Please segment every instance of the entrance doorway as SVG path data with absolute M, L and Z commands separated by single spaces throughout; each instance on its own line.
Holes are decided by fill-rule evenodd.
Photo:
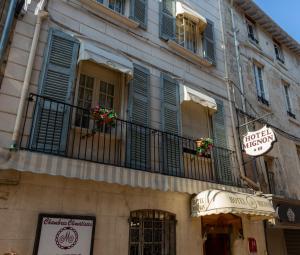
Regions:
M 217 234 L 209 234 L 207 235 L 207 239 L 205 242 L 205 255 L 230 255 L 230 235 L 228 234 L 221 234 L 215 233 Z

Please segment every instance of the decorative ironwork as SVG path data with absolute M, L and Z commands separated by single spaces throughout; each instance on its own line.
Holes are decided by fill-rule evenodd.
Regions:
M 56 155 L 99 163 L 112 165 L 167 175 L 235 186 L 241 186 L 240 180 L 234 176 L 228 181 L 221 177 L 222 171 L 226 172 L 226 167 L 222 163 L 225 159 L 231 161 L 230 165 L 234 167 L 235 157 L 235 153 L 227 149 L 215 146 L 208 151 L 206 157 L 197 157 L 197 150 L 195 140 L 133 123 L 116 117 L 114 126 L 105 127 L 105 132 L 101 132 L 93 133 L 96 126 L 96 120 L 92 118 L 90 109 L 86 109 L 81 107 L 57 101 L 47 97 L 31 94 L 28 101 L 20 148 L 33 151 Z M 87 121 L 76 122 L 76 117 L 79 110 L 84 115 Z
M 167 212 L 156 210 L 139 210 L 131 212 L 129 220 L 129 255 L 176 255 L 176 219 L 175 215 Z

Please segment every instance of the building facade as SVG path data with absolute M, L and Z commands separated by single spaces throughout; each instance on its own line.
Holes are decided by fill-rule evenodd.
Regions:
M 60 0 L 38 1 L 27 1 L 16 22 L 9 47 L 0 93 L 0 129 L 1 207 L 0 253 L 33 254 L 134 254 L 250 254 L 266 254 L 267 250 L 263 220 L 274 217 L 274 210 L 265 195 L 254 194 L 253 188 L 257 188 L 252 171 L 244 172 L 234 116 L 233 100 L 228 68 L 231 54 L 227 54 L 226 4 L 221 1 L 150 1 L 142 0 L 128 1 Z M 210 139 L 202 138 L 212 138 L 214 145 L 209 147 Z
M 269 254 L 299 254 L 300 250 L 299 243 L 299 186 L 298 182 L 300 165 L 299 156 L 300 128 L 299 130 L 300 92 L 300 64 L 300 45 L 284 31 L 252 1 L 226 1 L 224 9 L 224 22 L 227 28 L 227 45 L 232 85 L 235 89 L 235 100 L 237 107 L 237 115 L 242 144 L 242 136 L 248 131 L 258 130 L 266 125 L 273 129 L 276 134 L 277 141 L 269 152 L 259 157 L 251 157 L 243 155 L 244 164 L 248 176 L 260 183 L 261 191 L 272 194 L 274 207 L 277 213 L 276 222 L 266 224 L 266 236 Z

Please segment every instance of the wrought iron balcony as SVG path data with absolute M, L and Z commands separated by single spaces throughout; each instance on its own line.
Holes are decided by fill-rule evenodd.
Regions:
M 196 144 L 194 140 L 158 130 L 124 120 L 116 119 L 113 126 L 98 125 L 92 117 L 90 109 L 86 109 L 34 94 L 31 94 L 28 101 L 25 120 L 19 148 L 27 150 L 82 160 L 128 168 L 138 170 L 191 179 L 236 186 L 241 186 L 240 179 L 234 176 L 235 152 L 227 149 L 214 146 L 205 156 L 198 156 L 196 150 Z

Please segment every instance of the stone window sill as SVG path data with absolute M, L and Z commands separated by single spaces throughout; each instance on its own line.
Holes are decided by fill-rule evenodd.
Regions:
M 114 11 L 100 3 L 98 3 L 94 0 L 80 0 L 81 3 L 89 7 L 93 10 L 101 12 L 112 18 L 112 19 L 121 23 L 125 25 L 130 28 L 137 28 L 139 25 L 139 23 L 130 19 L 127 17 L 119 13 Z
M 204 66 L 209 67 L 213 66 L 213 63 L 198 55 L 189 50 L 184 47 L 183 47 L 174 41 L 172 40 L 168 40 L 168 42 L 167 42 L 169 47 L 181 55 L 196 63 Z
M 300 122 L 296 119 L 293 118 L 289 116 L 288 117 L 289 122 L 290 122 L 299 126 L 300 128 Z
M 276 59 L 276 65 L 280 66 L 282 68 L 286 71 L 288 71 L 288 70 L 285 64 L 281 62 L 281 61 Z
M 259 101 L 258 102 L 259 107 L 268 112 L 272 112 L 272 109 L 270 105 L 267 105 Z

